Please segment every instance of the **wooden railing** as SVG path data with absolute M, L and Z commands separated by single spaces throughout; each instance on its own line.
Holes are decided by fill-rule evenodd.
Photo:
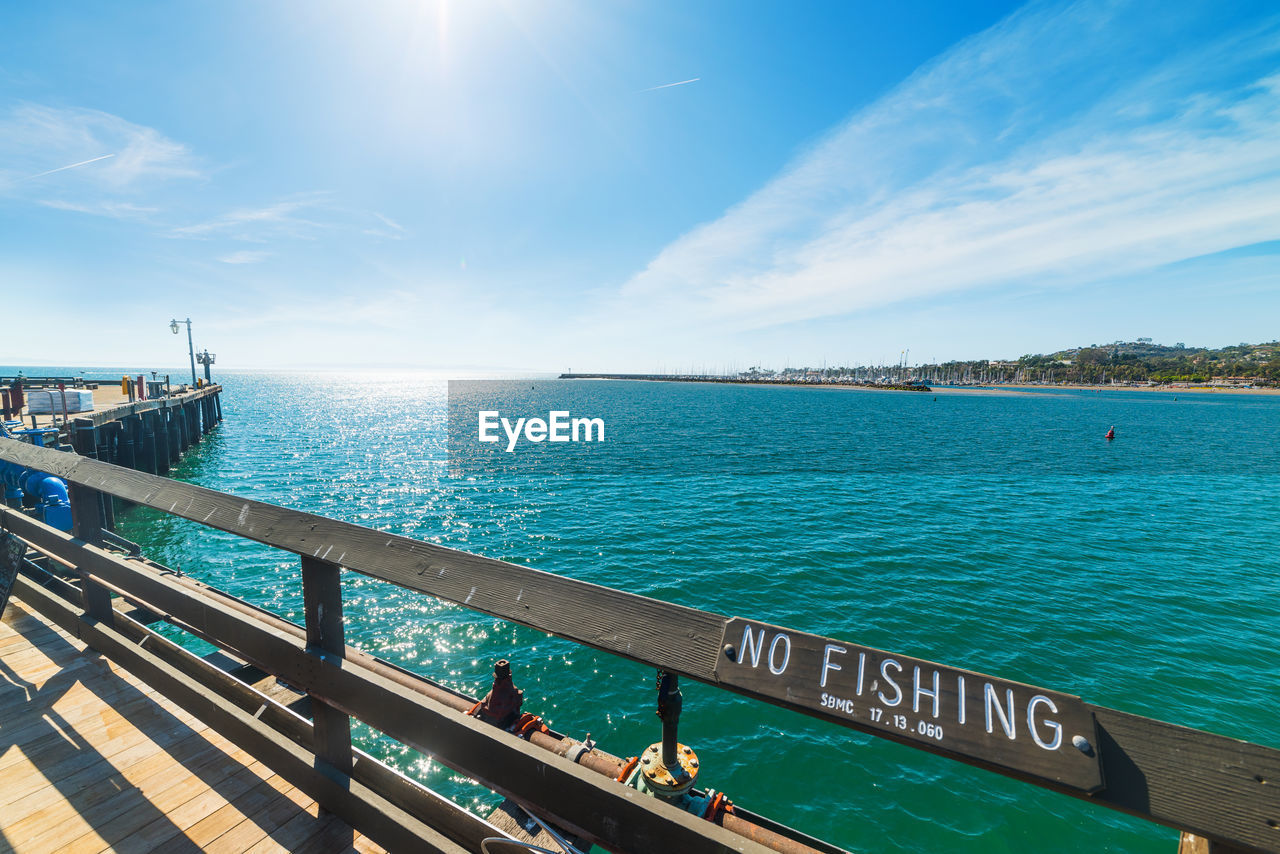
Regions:
M 710 613 L 99 462 L 90 458 L 0 441 L 0 458 L 47 472 L 71 483 L 78 530 L 70 537 L 10 511 L 3 512 L 4 527 L 77 568 L 83 582 L 83 612 L 99 627 L 114 620 L 109 593 L 127 597 L 310 693 L 316 700 L 314 751 L 339 776 L 350 768 L 349 715 L 521 802 L 539 804 L 575 832 L 615 850 L 748 850 L 752 843 L 649 797 L 644 798 L 561 757 L 549 757 L 364 666 L 355 666 L 342 637 L 340 568 L 361 573 L 645 664 L 1198 835 L 1218 846 L 1216 850 L 1280 851 L 1280 751 L 1099 706 L 1066 694 L 742 618 Z M 300 555 L 307 616 L 306 636 L 298 637 L 251 613 L 210 600 L 185 583 L 94 545 L 99 491 Z

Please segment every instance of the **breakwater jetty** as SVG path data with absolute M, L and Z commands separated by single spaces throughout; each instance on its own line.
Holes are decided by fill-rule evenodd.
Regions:
M 71 487 L 73 530 L 63 532 L 16 508 L 0 509 L 0 528 L 18 572 L 0 640 L 0 664 L 16 677 L 0 683 L 1 735 L 12 748 L 0 754 L 1 794 L 18 806 L 0 810 L 0 833 L 16 851 L 132 848 L 181 843 L 221 850 L 515 851 L 513 844 L 487 841 L 527 835 L 553 851 L 557 847 L 533 817 L 586 846 L 613 851 L 839 851 L 729 800 L 714 788 L 718 770 L 734 763 L 732 751 L 705 752 L 682 724 L 681 683 L 689 680 L 812 716 L 836 735 L 853 731 L 894 742 L 906 767 L 922 751 L 1187 832 L 1184 851 L 1280 851 L 1280 751 L 1091 703 L 1064 685 L 1040 687 L 776 624 L 747 596 L 724 614 L 654 599 L 185 483 L 103 459 L 4 439 L 0 460 L 60 478 Z M 341 578 L 357 573 L 643 664 L 659 677 L 637 680 L 635 695 L 659 713 L 646 744 L 599 744 L 583 733 L 555 732 L 518 688 L 534 657 L 514 646 L 494 667 L 493 687 L 484 697 L 467 695 L 345 643 L 354 615 L 344 611 Z M 103 495 L 204 526 L 215 543 L 235 538 L 279 551 L 305 605 L 297 624 L 135 552 L 107 536 Z M 507 799 L 490 817 L 475 816 L 386 766 L 351 742 L 354 719 L 478 782 Z M 173 642 L 179 634 L 213 644 L 206 656 Z M 832 811 L 842 805 L 818 788 L 811 800 Z M 110 767 L 117 785 L 84 789 Z M 147 752 L 148 740 L 177 762 Z M 67 694 L 91 670 L 96 679 Z M 869 837 L 867 850 L 890 846 Z
M 583 373 L 561 373 L 558 379 L 628 380 L 639 381 L 705 383 L 748 385 L 773 385 L 857 388 L 879 390 L 919 391 L 926 392 L 933 390 L 923 383 L 879 382 L 865 380 L 839 380 L 821 377 L 805 378 L 781 377 L 734 377 L 703 375 L 626 374 Z

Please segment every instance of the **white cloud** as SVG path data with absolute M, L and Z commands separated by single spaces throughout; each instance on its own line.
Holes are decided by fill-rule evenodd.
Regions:
M 231 253 L 218 259 L 222 263 L 234 265 L 253 264 L 258 263 L 270 257 L 271 253 L 263 251 L 254 251 L 244 250 Z
M 59 172 L 82 167 L 91 164 L 114 157 L 114 154 L 105 154 L 85 160 L 49 169 L 28 177 L 24 180 L 29 180 L 39 178 Z
M 54 107 L 25 103 L 12 108 L 0 121 L 0 193 L 19 195 L 56 189 L 91 189 L 102 192 L 118 193 L 135 190 L 154 181 L 199 177 L 201 173 L 187 148 L 152 128 L 133 123 L 112 114 L 90 109 Z
M 648 92 L 691 84 L 700 81 L 701 77 L 696 77 L 680 81 L 653 86 L 640 91 L 644 92 Z
M 604 313 L 657 326 L 730 332 L 851 312 L 895 302 L 1006 284 L 1046 285 L 1082 283 L 1280 237 L 1280 77 L 1273 75 L 1280 52 L 1280 20 L 1259 21 L 1239 32 L 1217 32 L 1213 8 L 1165 10 L 1146 4 L 1099 2 L 1034 4 L 988 31 L 960 44 L 875 104 L 857 113 L 773 180 L 716 221 L 696 228 L 669 246 L 610 299 Z
M 382 224 L 382 227 L 375 226 L 362 230 L 365 235 L 392 239 L 402 239 L 407 233 L 407 229 L 399 223 L 384 215 L 376 212 L 370 212 L 369 216 Z
M 204 221 L 173 228 L 170 236 L 201 239 L 223 238 L 258 243 L 273 239 L 315 240 L 325 232 L 338 231 L 356 232 L 369 236 L 390 239 L 401 239 L 407 232 L 403 226 L 382 214 L 344 208 L 335 203 L 330 193 L 319 191 L 298 194 L 263 205 L 239 208 Z
M 86 203 L 54 199 L 39 200 L 40 205 L 54 209 L 114 218 L 119 219 L 134 219 L 145 220 L 159 211 L 158 207 L 139 205 L 127 202 L 101 201 Z
M 310 237 L 314 231 L 326 227 L 324 223 L 302 216 L 300 212 L 321 207 L 327 198 L 325 193 L 309 193 L 281 200 L 264 206 L 240 208 L 206 221 L 175 228 L 171 231 L 174 236 L 199 238 L 217 236 L 223 236 L 243 240 L 260 241 L 272 236 L 286 236 L 300 238 Z
M 408 231 L 393 219 L 380 213 L 345 208 L 337 204 L 330 193 L 319 191 L 293 194 L 264 204 L 241 206 L 201 221 L 173 225 L 174 216 L 160 217 L 159 186 L 174 179 L 205 177 L 187 147 L 164 136 L 161 132 L 97 110 L 54 107 L 25 103 L 0 116 L 0 199 L 4 196 L 58 210 L 146 222 L 171 237 L 263 243 L 274 240 L 314 240 L 334 231 L 346 231 L 382 239 L 402 239 Z M 230 252 L 218 259 L 233 264 L 257 263 L 269 253 Z M 192 200 L 186 197 L 168 209 L 190 209 Z

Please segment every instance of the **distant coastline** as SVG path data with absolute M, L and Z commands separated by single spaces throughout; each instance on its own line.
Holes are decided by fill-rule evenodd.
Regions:
M 1014 394 L 1038 391 L 1130 391 L 1175 393 L 1207 393 L 1265 395 L 1280 395 L 1280 388 L 1178 383 L 1153 385 L 1139 384 L 1021 383 L 1005 382 L 982 385 L 930 385 L 919 383 L 880 383 L 865 381 L 837 381 L 821 379 L 779 379 L 752 377 L 644 374 L 582 373 L 561 373 L 558 379 L 591 380 L 614 380 L 652 382 L 665 382 L 829 388 L 852 390 L 899 390 L 938 393 L 983 394 Z
M 930 386 L 922 383 L 901 382 L 877 383 L 868 381 L 834 380 L 813 381 L 799 378 L 780 378 L 766 379 L 751 377 L 643 374 L 574 373 L 559 374 L 559 379 L 615 380 L 633 381 L 701 383 L 770 386 L 801 386 L 875 390 L 889 390 L 927 392 L 932 390 Z
M 985 359 L 911 364 L 909 350 L 902 350 L 896 363 L 807 366 L 790 365 L 776 370 L 758 364 L 744 370 L 713 373 L 706 370 L 656 374 L 565 373 L 564 377 L 627 379 L 656 381 L 721 382 L 904 389 L 973 387 L 1072 388 L 1154 388 L 1160 390 L 1240 390 L 1280 388 L 1280 340 L 1255 344 L 1242 343 L 1217 349 L 1189 347 L 1180 342 L 1172 346 L 1153 343 L 1149 338 L 1072 348 L 1048 354 L 1025 355 L 1015 360 Z

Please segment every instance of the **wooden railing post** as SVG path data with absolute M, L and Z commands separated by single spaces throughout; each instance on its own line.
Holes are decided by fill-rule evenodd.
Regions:
M 304 602 L 307 649 L 341 657 L 345 651 L 340 573 L 339 565 L 301 555 Z M 350 774 L 353 766 L 350 733 L 350 720 L 348 715 L 312 696 L 311 705 L 314 730 L 314 750 L 317 756 L 344 773 Z
M 72 514 L 72 532 L 75 537 L 94 545 L 101 545 L 103 541 L 102 531 L 104 522 L 103 495 L 95 489 L 70 482 L 68 488 Z M 105 622 L 111 622 L 113 615 L 110 593 L 107 589 L 91 581 L 82 572 L 81 580 L 82 607 L 89 616 Z M 77 452 L 84 456 L 96 456 L 96 429 L 90 420 L 77 419 L 73 429 L 72 440 Z

